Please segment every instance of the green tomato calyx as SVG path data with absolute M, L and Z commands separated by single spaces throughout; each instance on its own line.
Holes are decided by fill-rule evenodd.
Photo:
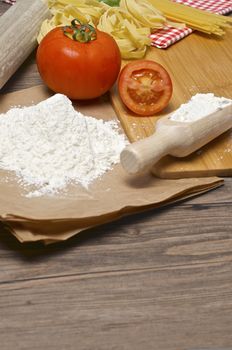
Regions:
M 89 24 L 83 24 L 77 19 L 73 19 L 71 22 L 71 26 L 64 26 L 63 29 L 64 35 L 65 35 L 71 39 L 79 42 L 86 43 L 97 39 L 97 34 L 95 28 Z

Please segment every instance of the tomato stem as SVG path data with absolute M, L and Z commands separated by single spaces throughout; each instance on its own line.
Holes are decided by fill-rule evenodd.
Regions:
M 64 35 L 65 35 L 73 40 L 85 43 L 86 42 L 92 41 L 96 39 L 97 36 L 95 28 L 89 24 L 83 24 L 77 19 L 73 19 L 70 26 L 64 26 L 63 29 Z

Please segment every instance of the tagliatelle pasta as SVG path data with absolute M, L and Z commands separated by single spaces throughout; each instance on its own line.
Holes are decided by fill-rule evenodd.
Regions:
M 138 59 L 144 57 L 147 47 L 151 45 L 151 41 L 149 37 L 151 30 L 162 28 L 167 22 L 165 18 L 159 10 L 145 0 L 121 0 L 120 7 L 111 7 L 97 0 L 48 0 L 48 5 L 51 10 L 52 18 L 45 20 L 42 24 L 40 32 L 38 36 L 38 43 L 52 29 L 55 27 L 69 24 L 72 19 L 76 18 L 84 23 L 88 23 L 95 26 L 100 30 L 104 31 L 112 35 L 118 44 L 123 59 Z
M 140 58 L 144 56 L 146 51 L 146 47 L 150 45 L 151 41 L 149 38 L 150 28 L 143 26 L 127 12 L 123 9 L 119 8 L 115 8 L 111 7 L 100 18 L 98 28 L 99 29 L 108 33 L 109 33 L 113 36 L 117 43 L 120 49 L 122 58 L 125 59 L 136 58 Z
M 109 6 L 104 3 L 97 0 L 48 0 L 48 5 L 51 10 L 52 14 L 56 14 L 58 12 L 56 11 L 61 12 L 63 11 L 70 15 L 75 16 L 79 13 L 81 13 L 81 15 L 85 17 L 86 21 L 91 21 L 95 26 L 98 22 L 99 18 Z
M 100 16 L 110 7 L 104 3 L 96 0 L 48 0 L 47 2 L 51 12 L 52 16 L 50 19 L 47 19 L 42 23 L 40 31 L 37 39 L 39 43 L 46 34 L 51 30 L 56 27 L 70 24 L 71 20 L 75 18 L 79 20 L 84 23 L 88 23 L 95 26 L 98 24 Z
M 138 21 L 143 25 L 149 27 L 147 28 L 157 29 L 162 28 L 167 21 L 163 14 L 152 5 L 148 2 L 144 0 L 143 1 L 139 0 L 120 0 L 120 7 L 128 12 Z

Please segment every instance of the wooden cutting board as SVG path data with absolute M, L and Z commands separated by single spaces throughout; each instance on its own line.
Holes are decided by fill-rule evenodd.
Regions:
M 151 59 L 161 64 L 167 69 L 171 76 L 174 90 L 172 98 L 168 106 L 162 113 L 152 117 L 138 117 L 124 107 L 118 95 L 116 87 L 111 93 L 111 100 L 118 117 L 130 141 L 133 142 L 150 135 L 155 131 L 155 126 L 158 119 L 172 112 L 179 107 L 181 103 L 186 103 L 191 97 L 197 93 L 203 93 L 212 92 L 218 96 L 223 96 L 232 99 L 232 31 L 222 39 L 215 38 L 200 34 L 192 34 L 167 49 L 163 50 L 155 48 L 150 49 L 145 58 Z M 230 130 L 191 155 L 184 158 L 176 158 L 169 156 L 162 159 L 152 170 L 154 174 L 162 178 L 180 178 L 184 177 L 219 176 L 232 176 L 232 130 Z

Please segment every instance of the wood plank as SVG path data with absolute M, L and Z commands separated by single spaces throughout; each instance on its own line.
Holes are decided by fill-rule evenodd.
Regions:
M 88 274 L 69 277 L 36 280 L 5 284 L 1 286 L 1 293 L 0 310 L 1 314 L 0 329 L 1 349 L 51 349 L 90 349 L 108 350 L 123 349 L 177 349 L 181 349 L 229 347 L 232 341 L 231 324 L 232 301 L 231 296 L 231 282 L 228 278 L 229 264 L 224 262 L 219 266 L 211 266 L 207 264 L 190 266 L 175 266 L 158 269 L 154 268 L 111 273 L 106 272 L 95 275 Z
M 4 239 L 0 241 L 1 260 L 0 281 L 0 335 L 1 349 L 44 349 L 75 349 L 78 343 L 78 349 L 129 349 L 182 349 L 220 346 L 229 347 L 232 341 L 231 334 L 232 291 L 231 266 L 232 239 L 231 232 L 231 202 L 227 204 L 226 211 L 224 202 L 202 205 L 199 201 L 202 196 L 194 199 L 197 203 L 190 204 L 186 202 L 179 206 L 172 206 L 148 213 L 127 218 L 89 231 L 87 235 L 77 237 L 61 245 L 48 247 L 15 244 Z M 225 198 L 219 193 L 221 200 Z
M 0 336 L 1 348 L 36 349 L 75 349 L 78 343 L 78 349 L 165 349 L 181 349 L 222 346 L 229 347 L 232 340 L 230 331 L 232 304 L 231 254 L 232 250 L 231 221 L 232 208 L 231 203 L 227 203 L 227 211 L 223 202 L 205 205 L 186 202 L 180 206 L 172 206 L 148 213 L 127 218 L 89 231 L 87 235 L 77 237 L 61 245 L 49 247 L 13 244 L 3 238 L 0 243 L 1 258 L 0 283 Z
M 224 96 L 228 98 L 232 98 L 232 67 L 231 63 L 232 55 L 231 46 L 232 32 L 228 32 L 224 39 L 211 38 L 200 34 L 193 34 L 183 40 L 177 44 L 170 47 L 166 50 L 162 50 L 153 48 L 148 52 L 146 58 L 156 61 L 164 66 L 169 72 L 172 78 L 174 89 L 173 96 L 169 105 L 163 112 L 153 117 L 137 117 L 126 109 L 123 105 L 118 95 L 116 87 L 112 90 L 111 95 L 113 105 L 127 135 L 132 142 L 151 135 L 155 130 L 156 121 L 161 117 L 167 115 L 175 110 L 183 103 L 187 102 L 192 96 L 199 92 L 202 93 L 212 92 L 218 96 Z M 182 159 L 169 156 L 162 159 L 153 169 L 154 174 L 163 178 L 177 178 L 186 177 L 209 176 L 215 175 L 220 176 L 231 176 L 232 172 L 232 135 L 230 130 L 198 151 L 187 157 L 181 158 Z

